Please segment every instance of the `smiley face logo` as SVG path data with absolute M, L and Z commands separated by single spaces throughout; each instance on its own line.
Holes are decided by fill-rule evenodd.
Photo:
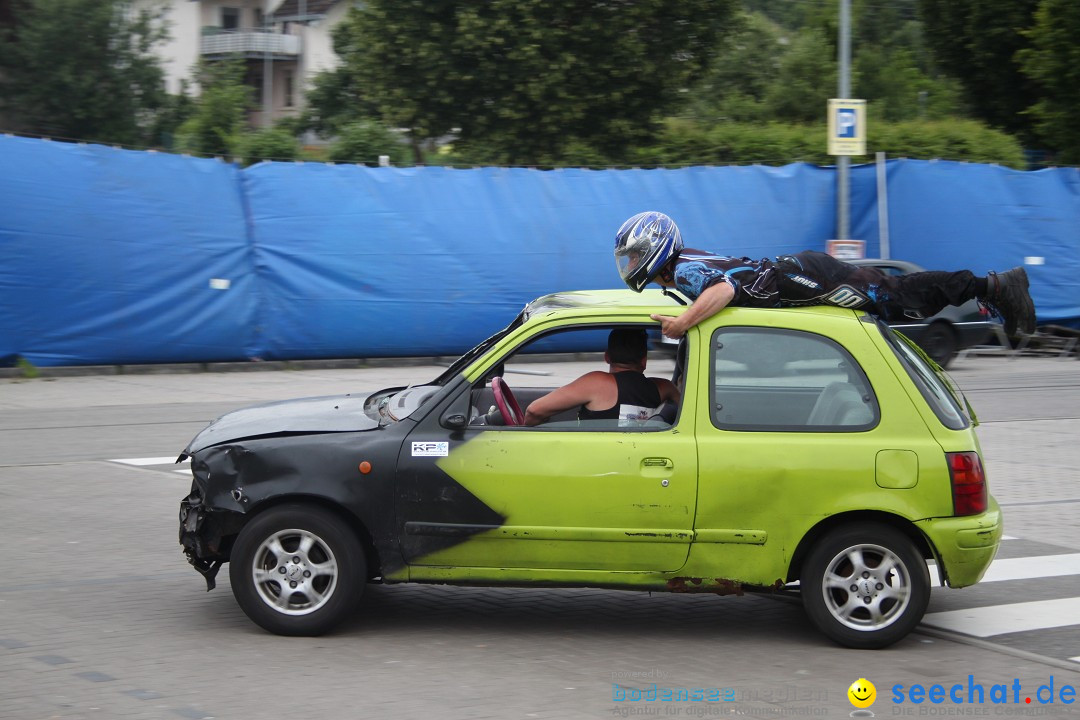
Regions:
M 876 699 L 876 688 L 871 682 L 864 678 L 860 678 L 851 685 L 848 690 L 848 698 L 852 705 L 857 708 L 867 708 L 871 706 Z

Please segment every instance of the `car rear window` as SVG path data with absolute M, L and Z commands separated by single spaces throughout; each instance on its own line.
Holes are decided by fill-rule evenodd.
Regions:
M 716 331 L 712 338 L 711 403 L 713 424 L 721 430 L 804 432 L 856 432 L 868 430 L 876 426 L 879 416 L 877 399 L 865 373 L 847 350 L 830 338 L 808 332 L 773 328 L 727 327 Z
M 934 369 L 923 352 L 908 339 L 883 323 L 878 321 L 877 325 L 891 346 L 910 377 L 930 407 L 943 425 L 949 429 L 960 430 L 969 427 L 970 421 L 959 400 L 942 377 L 940 371 Z

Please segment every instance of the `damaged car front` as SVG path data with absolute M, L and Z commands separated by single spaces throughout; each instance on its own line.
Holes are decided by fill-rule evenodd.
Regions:
M 373 494 L 381 494 L 375 478 L 367 478 L 360 488 L 342 481 L 359 473 L 362 461 L 373 469 L 388 464 L 377 459 L 386 452 L 396 456 L 396 447 L 386 447 L 385 437 L 367 439 L 369 434 L 388 423 L 377 415 L 377 402 L 402 391 L 401 387 L 375 394 L 373 403 L 351 395 L 285 401 L 242 409 L 222 416 L 196 435 L 177 460 L 191 459 L 192 491 L 180 504 L 180 542 L 189 561 L 207 580 L 208 590 L 213 588 L 220 565 L 229 559 L 232 544 L 251 510 L 280 497 L 299 496 L 322 498 L 362 512 L 362 504 Z
M 181 501 L 179 538 L 188 561 L 203 575 L 210 591 L 223 564 L 229 563 L 231 587 L 241 607 L 256 623 L 278 634 L 318 634 L 353 610 L 367 581 L 403 567 L 393 534 L 394 478 L 398 452 L 411 427 L 408 414 L 444 389 L 436 385 L 383 391 L 366 399 L 349 395 L 295 400 L 245 409 L 222 416 L 195 437 L 179 458 L 190 457 L 193 480 L 190 494 Z
M 177 459 L 191 459 L 192 484 L 190 493 L 181 501 L 179 539 L 189 563 L 206 579 L 207 590 L 215 588 L 217 572 L 228 562 L 232 589 L 244 611 L 263 628 L 282 634 L 318 634 L 345 616 L 359 599 L 365 582 L 401 571 L 404 566 L 394 530 L 395 474 L 403 442 L 416 425 L 412 414 L 461 382 L 461 370 L 523 320 L 520 315 L 514 324 L 469 351 L 431 383 L 407 387 L 393 387 L 371 394 L 351 394 L 282 401 L 246 408 L 221 416 L 195 436 Z

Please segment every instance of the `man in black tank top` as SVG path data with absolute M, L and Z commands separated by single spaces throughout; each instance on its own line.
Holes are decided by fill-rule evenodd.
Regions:
M 644 375 L 647 357 L 647 333 L 640 329 L 614 329 L 609 335 L 605 360 L 609 365 L 609 371 L 593 371 L 554 391 L 532 402 L 526 410 L 524 425 L 536 425 L 561 412 L 577 407 L 580 420 L 608 419 L 629 426 L 646 420 L 657 412 L 660 406 L 667 402 L 678 403 L 680 395 L 678 389 L 668 380 L 660 378 L 649 378 Z

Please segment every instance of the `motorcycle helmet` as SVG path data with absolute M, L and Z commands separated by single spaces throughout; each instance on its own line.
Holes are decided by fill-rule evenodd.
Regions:
M 679 229 L 673 220 L 665 214 L 653 210 L 637 214 L 625 221 L 616 234 L 615 247 L 615 257 L 619 274 L 630 289 L 639 292 L 658 275 L 662 268 L 684 248 Z

